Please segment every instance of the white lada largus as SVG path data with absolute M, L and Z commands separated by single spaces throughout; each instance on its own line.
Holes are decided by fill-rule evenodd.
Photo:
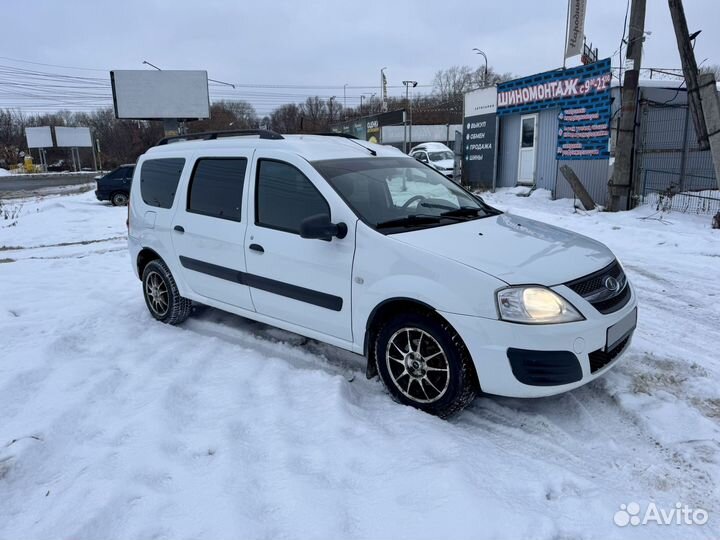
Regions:
M 129 245 L 133 268 L 142 282 L 146 305 L 155 320 L 178 325 L 189 316 L 194 301 L 313 338 L 366 356 L 368 378 L 378 373 L 393 399 L 444 418 L 464 408 L 478 392 L 517 397 L 540 397 L 571 390 L 601 376 L 629 346 L 637 320 L 636 298 L 618 261 L 604 244 L 553 226 L 498 211 L 434 170 L 394 149 L 340 136 L 280 135 L 271 131 L 204 133 L 198 140 L 166 139 L 140 157 L 135 170 L 129 209 Z

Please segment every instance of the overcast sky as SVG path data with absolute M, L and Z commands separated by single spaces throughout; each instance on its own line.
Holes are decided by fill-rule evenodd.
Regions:
M 385 66 L 390 85 L 400 85 L 403 79 L 414 79 L 429 85 L 436 70 L 454 65 L 481 65 L 483 59 L 471 51 L 475 46 L 485 51 L 493 68 L 520 76 L 561 67 L 567 0 L 556 0 L 374 1 L 239 1 L 135 0 L 109 1 L 6 0 L 3 11 L 6 16 L 0 35 L 0 56 L 43 63 L 102 69 L 141 69 L 145 59 L 165 69 L 207 69 L 211 78 L 242 84 L 335 86 L 318 90 L 321 95 L 335 94 L 342 100 L 342 85 L 360 86 L 379 85 L 379 69 Z M 646 30 L 652 32 L 645 43 L 644 67 L 680 68 L 667 0 L 648 0 Z M 589 0 L 585 34 L 598 47 L 601 59 L 618 52 L 627 0 Z M 703 29 L 696 46 L 697 62 L 720 65 L 720 36 L 709 26 L 720 19 L 720 0 L 685 0 L 690 31 Z M 300 101 L 313 89 L 243 89 L 227 94 L 252 101 L 262 115 L 281 101 Z M 373 90 L 348 89 L 348 105 L 354 104 L 361 92 Z M 65 69 L 34 66 L 34 69 L 79 74 Z M 0 94 L 0 107 L 10 104 Z M 401 94 L 401 89 L 390 89 L 391 94 Z M 86 72 L 92 76 L 103 76 L 100 72 Z M 569 65 L 579 64 L 577 57 Z

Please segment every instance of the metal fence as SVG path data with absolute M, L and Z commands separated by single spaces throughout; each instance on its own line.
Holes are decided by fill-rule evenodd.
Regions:
M 640 125 L 636 150 L 636 180 L 642 188 L 639 194 L 641 203 L 653 206 L 658 210 L 672 210 L 685 212 L 712 213 L 720 211 L 720 195 L 714 175 L 714 169 L 710 152 L 699 148 L 693 124 L 687 104 L 674 104 L 645 100 L 640 103 Z
M 694 213 L 713 213 L 720 212 L 720 190 L 707 188 L 716 186 L 714 177 L 698 176 L 685 174 L 684 176 L 667 171 L 644 169 L 642 199 L 643 203 L 652 206 L 657 210 L 666 211 L 670 210 Z

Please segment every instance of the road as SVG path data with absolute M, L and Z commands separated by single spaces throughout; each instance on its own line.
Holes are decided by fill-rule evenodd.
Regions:
M 78 174 L 46 175 L 17 175 L 0 177 L 0 198 L 12 198 L 30 195 L 37 193 L 46 193 L 55 191 L 62 192 L 67 190 L 75 191 L 86 184 L 94 182 L 95 173 L 82 173 Z

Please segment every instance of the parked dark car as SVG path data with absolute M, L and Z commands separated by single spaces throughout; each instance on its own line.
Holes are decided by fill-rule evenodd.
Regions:
M 96 196 L 99 201 L 109 201 L 115 206 L 125 206 L 128 202 L 134 169 L 134 164 L 123 165 L 101 177 L 96 178 L 97 185 Z

